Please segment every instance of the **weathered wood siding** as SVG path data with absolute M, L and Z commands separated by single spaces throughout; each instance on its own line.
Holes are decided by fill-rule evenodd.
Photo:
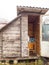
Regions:
M 1 50 L 0 55 L 2 55 L 2 57 L 20 57 L 20 56 L 24 57 L 29 56 L 28 43 L 28 16 L 24 15 L 26 16 L 22 16 L 20 20 L 20 17 L 19 19 L 14 21 L 8 25 L 1 31 L 0 38 L 1 38 L 0 41 L 0 52 Z
M 2 33 L 0 31 L 0 59 L 2 56 Z
M 23 17 L 22 15 L 21 26 L 21 34 L 22 46 L 22 57 L 30 56 L 29 55 L 28 46 L 28 17 L 29 16 L 25 15 Z
M 3 42 L 2 41 L 3 47 L 3 51 L 2 49 L 3 53 L 3 57 L 20 57 L 20 17 L 18 20 L 14 21 L 10 24 L 3 30 L 3 34 L 2 38 Z

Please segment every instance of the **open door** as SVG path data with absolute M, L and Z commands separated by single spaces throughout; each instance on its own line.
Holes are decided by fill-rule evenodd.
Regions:
M 28 18 L 28 32 L 29 40 L 28 44 L 29 48 L 29 55 L 32 56 L 36 55 L 40 53 L 39 50 L 40 52 L 40 16 L 39 15 L 37 16 L 33 15 L 29 15 Z

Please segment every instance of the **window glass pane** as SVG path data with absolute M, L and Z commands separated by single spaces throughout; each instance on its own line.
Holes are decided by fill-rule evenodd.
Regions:
M 46 19 L 43 20 L 42 27 L 42 41 L 49 41 L 49 16 L 45 16 L 44 18 Z

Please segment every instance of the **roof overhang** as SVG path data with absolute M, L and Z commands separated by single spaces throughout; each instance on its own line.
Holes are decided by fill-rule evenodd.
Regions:
M 23 6 L 17 6 L 17 15 L 21 14 L 22 13 L 33 13 L 42 15 L 46 13 L 49 9 L 48 8 L 44 8 L 36 7 L 31 7 L 25 6 L 27 7 Z

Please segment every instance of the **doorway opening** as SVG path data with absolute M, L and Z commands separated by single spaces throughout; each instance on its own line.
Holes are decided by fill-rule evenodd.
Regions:
M 39 16 L 35 15 L 37 16 L 33 15 L 28 15 L 28 34 L 29 40 L 28 44 L 29 50 L 29 56 L 33 56 L 39 54 L 40 52 L 40 16 L 38 15 Z

